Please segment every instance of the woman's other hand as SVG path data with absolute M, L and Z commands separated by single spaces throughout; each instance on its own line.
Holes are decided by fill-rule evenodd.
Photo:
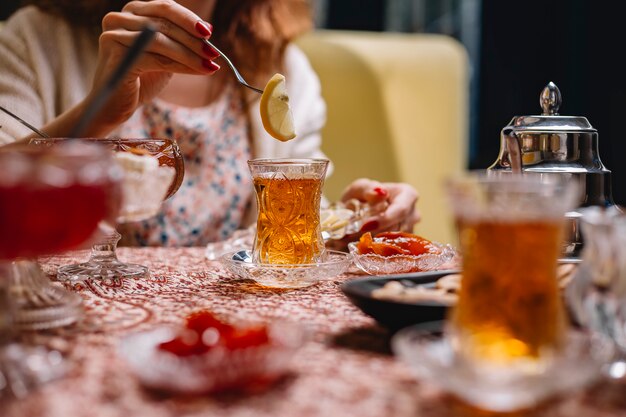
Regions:
M 212 74 L 220 68 L 214 61 L 219 55 L 215 50 L 205 45 L 200 39 L 211 37 L 212 26 L 194 13 L 172 0 L 154 0 L 150 1 L 131 1 L 119 12 L 108 13 L 102 20 L 102 31 L 99 41 L 98 63 L 92 90 L 84 102 L 88 103 L 108 79 L 125 55 L 129 48 L 145 26 L 150 25 L 157 31 L 156 35 L 133 67 L 126 75 L 109 101 L 110 105 L 92 124 L 94 131 L 90 134 L 98 134 L 112 130 L 132 116 L 138 106 L 153 99 L 166 85 L 173 73 L 192 74 Z
M 352 198 L 371 205 L 373 214 L 368 218 L 364 219 L 361 229 L 358 233 L 347 235 L 339 240 L 330 240 L 326 243 L 328 247 L 338 250 L 344 250 L 350 242 L 358 241 L 362 233 L 369 232 L 375 234 L 385 231 L 398 231 L 413 232 L 414 225 L 421 220 L 421 215 L 415 207 L 420 194 L 411 186 L 404 183 L 383 183 L 368 179 L 359 179 L 350 184 L 344 191 L 340 201 L 346 202 Z
M 383 183 L 368 179 L 358 179 L 348 186 L 342 196 L 342 202 L 353 198 L 366 203 L 373 207 L 373 215 L 364 220 L 360 233 L 370 232 L 374 234 L 384 231 L 398 231 L 413 232 L 414 225 L 420 220 L 421 216 L 416 206 L 419 196 L 418 192 L 411 186 L 405 183 Z

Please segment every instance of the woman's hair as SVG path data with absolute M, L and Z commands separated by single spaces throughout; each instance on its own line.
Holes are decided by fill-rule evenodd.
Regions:
M 102 19 L 106 13 L 113 11 L 120 11 L 129 0 L 21 0 L 24 5 L 32 4 L 47 12 L 62 16 L 74 26 L 94 28 L 99 28 L 101 24 Z
M 310 5 L 307 0 L 218 0 L 211 20 L 214 30 L 211 40 L 232 60 L 248 81 L 261 86 L 273 72 L 280 71 L 285 49 L 289 42 L 312 27 Z M 99 28 L 105 14 L 112 11 L 120 11 L 129 0 L 25 0 L 25 4 L 33 4 L 45 11 L 62 16 L 74 26 Z
M 285 49 L 289 42 L 312 27 L 312 20 L 309 2 L 305 0 L 218 0 L 214 12 L 212 22 L 214 30 L 211 40 L 229 56 L 248 81 L 262 87 L 272 73 L 280 70 L 283 59 Z

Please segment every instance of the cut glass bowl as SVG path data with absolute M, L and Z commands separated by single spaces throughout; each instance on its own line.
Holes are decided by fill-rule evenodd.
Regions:
M 428 253 L 420 255 L 403 255 L 383 256 L 376 254 L 360 254 L 355 241 L 348 245 L 349 250 L 353 257 L 356 265 L 362 270 L 368 274 L 373 275 L 384 275 L 431 271 L 445 268 L 448 269 L 452 260 L 458 256 L 456 251 L 452 246 L 445 244 L 431 243 L 440 249 L 439 253 Z

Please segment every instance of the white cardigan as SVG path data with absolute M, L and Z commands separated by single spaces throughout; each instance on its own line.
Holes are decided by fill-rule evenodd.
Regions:
M 0 33 L 0 104 L 37 127 L 42 126 L 82 100 L 90 90 L 95 69 L 98 49 L 97 36 L 84 29 L 72 28 L 65 20 L 45 13 L 32 5 L 17 11 L 6 23 Z M 264 131 L 258 110 L 258 98 L 249 106 L 254 157 L 291 158 L 325 157 L 320 149 L 321 140 L 320 131 L 325 122 L 326 108 L 321 94 L 319 81 L 305 55 L 296 47 L 292 45 L 287 48 L 285 59 L 285 72 L 292 110 L 294 114 L 297 138 L 284 144 L 272 138 Z M 0 145 L 33 133 L 0 112 Z

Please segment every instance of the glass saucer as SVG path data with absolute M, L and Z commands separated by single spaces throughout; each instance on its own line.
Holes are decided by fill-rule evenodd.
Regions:
M 586 387 L 602 376 L 602 369 L 614 354 L 614 346 L 608 338 L 575 331 L 568 332 L 562 351 L 538 360 L 527 360 L 505 364 L 495 364 L 485 361 L 472 361 L 458 353 L 446 333 L 441 331 L 441 321 L 404 328 L 394 336 L 391 343 L 393 352 L 414 371 L 417 376 L 430 381 L 463 400 L 469 404 L 493 412 L 510 412 L 534 407 L 542 402 L 559 395 Z
M 232 390 L 244 390 L 269 385 L 289 372 L 293 356 L 308 339 L 308 332 L 298 324 L 287 322 L 275 322 L 268 326 L 270 343 L 266 345 L 249 347 L 230 351 L 222 348 L 214 348 L 205 353 L 188 356 L 178 356 L 158 348 L 161 343 L 172 339 L 176 334 L 176 327 L 159 327 L 151 330 L 128 335 L 122 339 L 118 347 L 118 354 L 128 363 L 131 370 L 145 387 L 169 392 L 194 395 Z
M 253 280 L 264 287 L 293 289 L 308 287 L 320 281 L 333 278 L 345 272 L 352 262 L 352 256 L 348 253 L 330 250 L 326 250 L 323 262 L 312 264 L 279 265 L 263 264 L 257 264 L 252 261 L 251 251 L 242 250 L 223 255 L 220 260 L 230 272 L 240 278 Z
M 353 255 L 355 264 L 362 270 L 368 274 L 373 275 L 384 275 L 432 271 L 439 269 L 451 269 L 455 268 L 449 264 L 457 255 L 456 250 L 450 245 L 444 245 L 433 242 L 440 250 L 439 254 L 429 253 L 418 255 L 402 255 L 382 256 L 374 253 L 368 254 L 360 254 L 357 248 L 356 241 L 348 244 L 349 252 Z M 441 267 L 445 265 L 445 268 Z

